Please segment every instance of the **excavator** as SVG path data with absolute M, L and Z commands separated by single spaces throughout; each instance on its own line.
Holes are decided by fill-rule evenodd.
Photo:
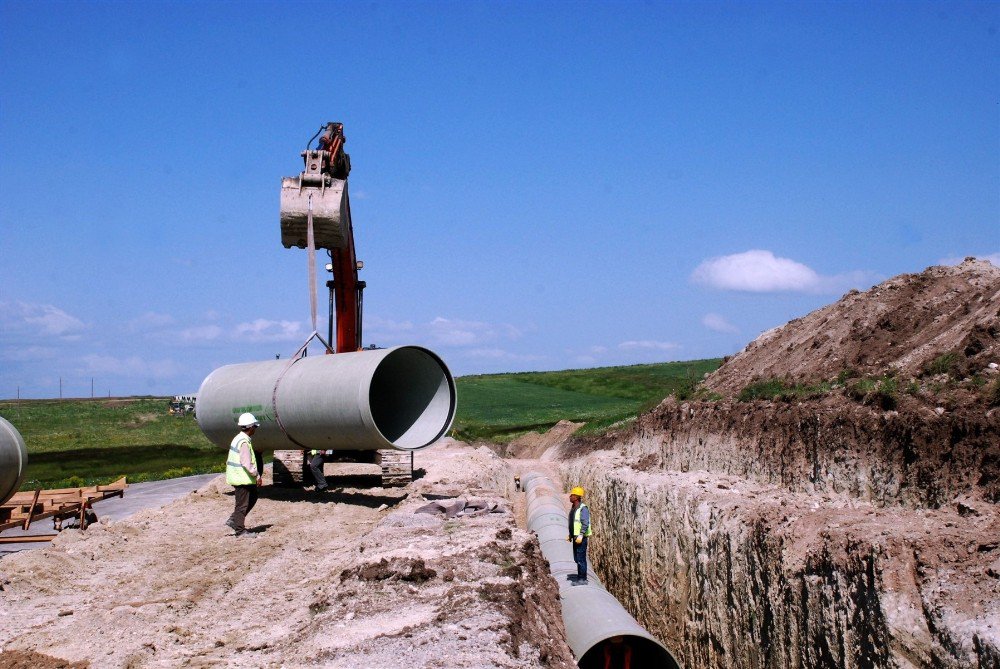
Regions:
M 303 168 L 299 176 L 282 177 L 280 203 L 281 242 L 284 247 L 306 249 L 310 255 L 310 290 L 315 291 L 315 262 L 312 255 L 316 249 L 325 249 L 331 261 L 325 267 L 333 276 L 326 284 L 329 291 L 329 321 L 326 354 L 362 351 L 362 312 L 365 283 L 357 278 L 363 263 L 357 260 L 348 192 L 348 178 L 351 168 L 350 156 L 344 150 L 346 139 L 341 122 L 327 122 L 313 135 L 302 152 Z M 402 486 L 412 481 L 413 453 L 387 449 L 374 451 L 328 451 L 324 457 L 327 462 L 375 463 L 381 465 L 383 487 Z M 305 451 L 275 450 L 274 455 L 275 484 L 302 485 L 310 480 L 305 472 Z M 311 299 L 314 330 L 316 323 L 314 292 Z
M 285 248 L 308 248 L 309 218 L 311 212 L 315 249 L 326 249 L 331 259 L 328 268 L 334 278 L 326 283 L 331 296 L 330 323 L 328 341 L 334 342 L 333 327 L 336 322 L 336 336 L 334 352 L 358 351 L 362 349 L 362 299 L 365 283 L 358 280 L 358 272 L 363 266 L 356 257 L 347 181 L 351 169 L 350 156 L 343 150 L 346 142 L 342 123 L 330 122 L 320 128 L 301 153 L 305 167 L 300 176 L 282 177 L 280 218 L 282 243 Z M 318 147 L 313 150 L 312 145 L 318 136 Z

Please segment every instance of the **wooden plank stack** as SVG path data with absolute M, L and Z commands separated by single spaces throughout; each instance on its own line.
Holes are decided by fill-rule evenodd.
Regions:
M 13 528 L 28 529 L 33 522 L 52 517 L 58 529 L 63 521 L 78 517 L 80 529 L 85 529 L 90 520 L 95 517 L 91 509 L 93 503 L 113 497 L 122 497 L 127 486 L 125 477 L 109 485 L 72 488 L 28 491 L 15 493 L 8 501 L 0 506 L 0 532 Z M 0 543 L 21 542 L 28 540 L 50 540 L 55 535 L 46 535 L 35 539 L 24 537 L 0 537 Z

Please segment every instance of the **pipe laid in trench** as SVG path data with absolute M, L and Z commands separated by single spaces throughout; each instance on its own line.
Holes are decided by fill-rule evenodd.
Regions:
M 388 348 L 301 358 L 229 365 L 215 370 L 203 381 L 196 402 L 196 416 L 200 428 L 213 443 L 227 448 L 238 430 L 236 421 L 241 413 L 252 412 L 261 424 L 252 439 L 255 450 L 283 449 L 362 450 L 393 449 L 411 451 L 428 446 L 444 435 L 452 424 L 457 404 L 454 379 L 443 361 L 431 351 L 414 345 Z
M 612 667 L 625 666 L 623 658 L 628 647 L 631 656 L 630 669 L 680 669 L 680 665 L 673 656 L 660 642 L 641 626 L 603 586 L 588 565 L 587 585 L 574 586 L 565 576 L 578 572 L 568 537 L 568 514 L 562 502 L 562 494 L 549 478 L 538 472 L 531 472 L 520 477 L 527 499 L 527 527 L 537 535 L 543 556 L 548 560 L 551 573 L 558 583 L 568 643 L 581 669 L 604 669 L 606 657 L 610 658 Z
M 18 489 L 24 477 L 27 464 L 27 449 L 23 438 L 15 427 L 4 418 L 0 417 L 0 504 L 9 500 Z

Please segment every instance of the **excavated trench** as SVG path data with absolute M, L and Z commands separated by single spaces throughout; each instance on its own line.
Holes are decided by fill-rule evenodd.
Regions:
M 569 439 L 544 457 L 555 458 L 563 484 L 583 484 L 594 517 L 595 537 L 589 550 L 594 569 L 607 591 L 687 669 L 783 667 L 1000 667 L 1000 515 L 996 510 L 997 417 L 926 424 L 918 430 L 898 430 L 899 416 L 886 415 L 866 421 L 834 414 L 812 415 L 819 429 L 801 430 L 805 408 L 799 412 L 784 407 L 764 418 L 768 430 L 740 432 L 748 419 L 713 406 L 667 402 L 628 432 L 597 442 Z

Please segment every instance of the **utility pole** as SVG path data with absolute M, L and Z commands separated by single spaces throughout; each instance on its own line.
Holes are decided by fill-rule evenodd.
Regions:
M 91 397 L 93 400 L 94 396 L 94 379 L 92 376 L 91 381 Z
M 63 394 L 62 377 L 60 375 L 59 380 L 59 396 L 61 400 L 63 396 Z

